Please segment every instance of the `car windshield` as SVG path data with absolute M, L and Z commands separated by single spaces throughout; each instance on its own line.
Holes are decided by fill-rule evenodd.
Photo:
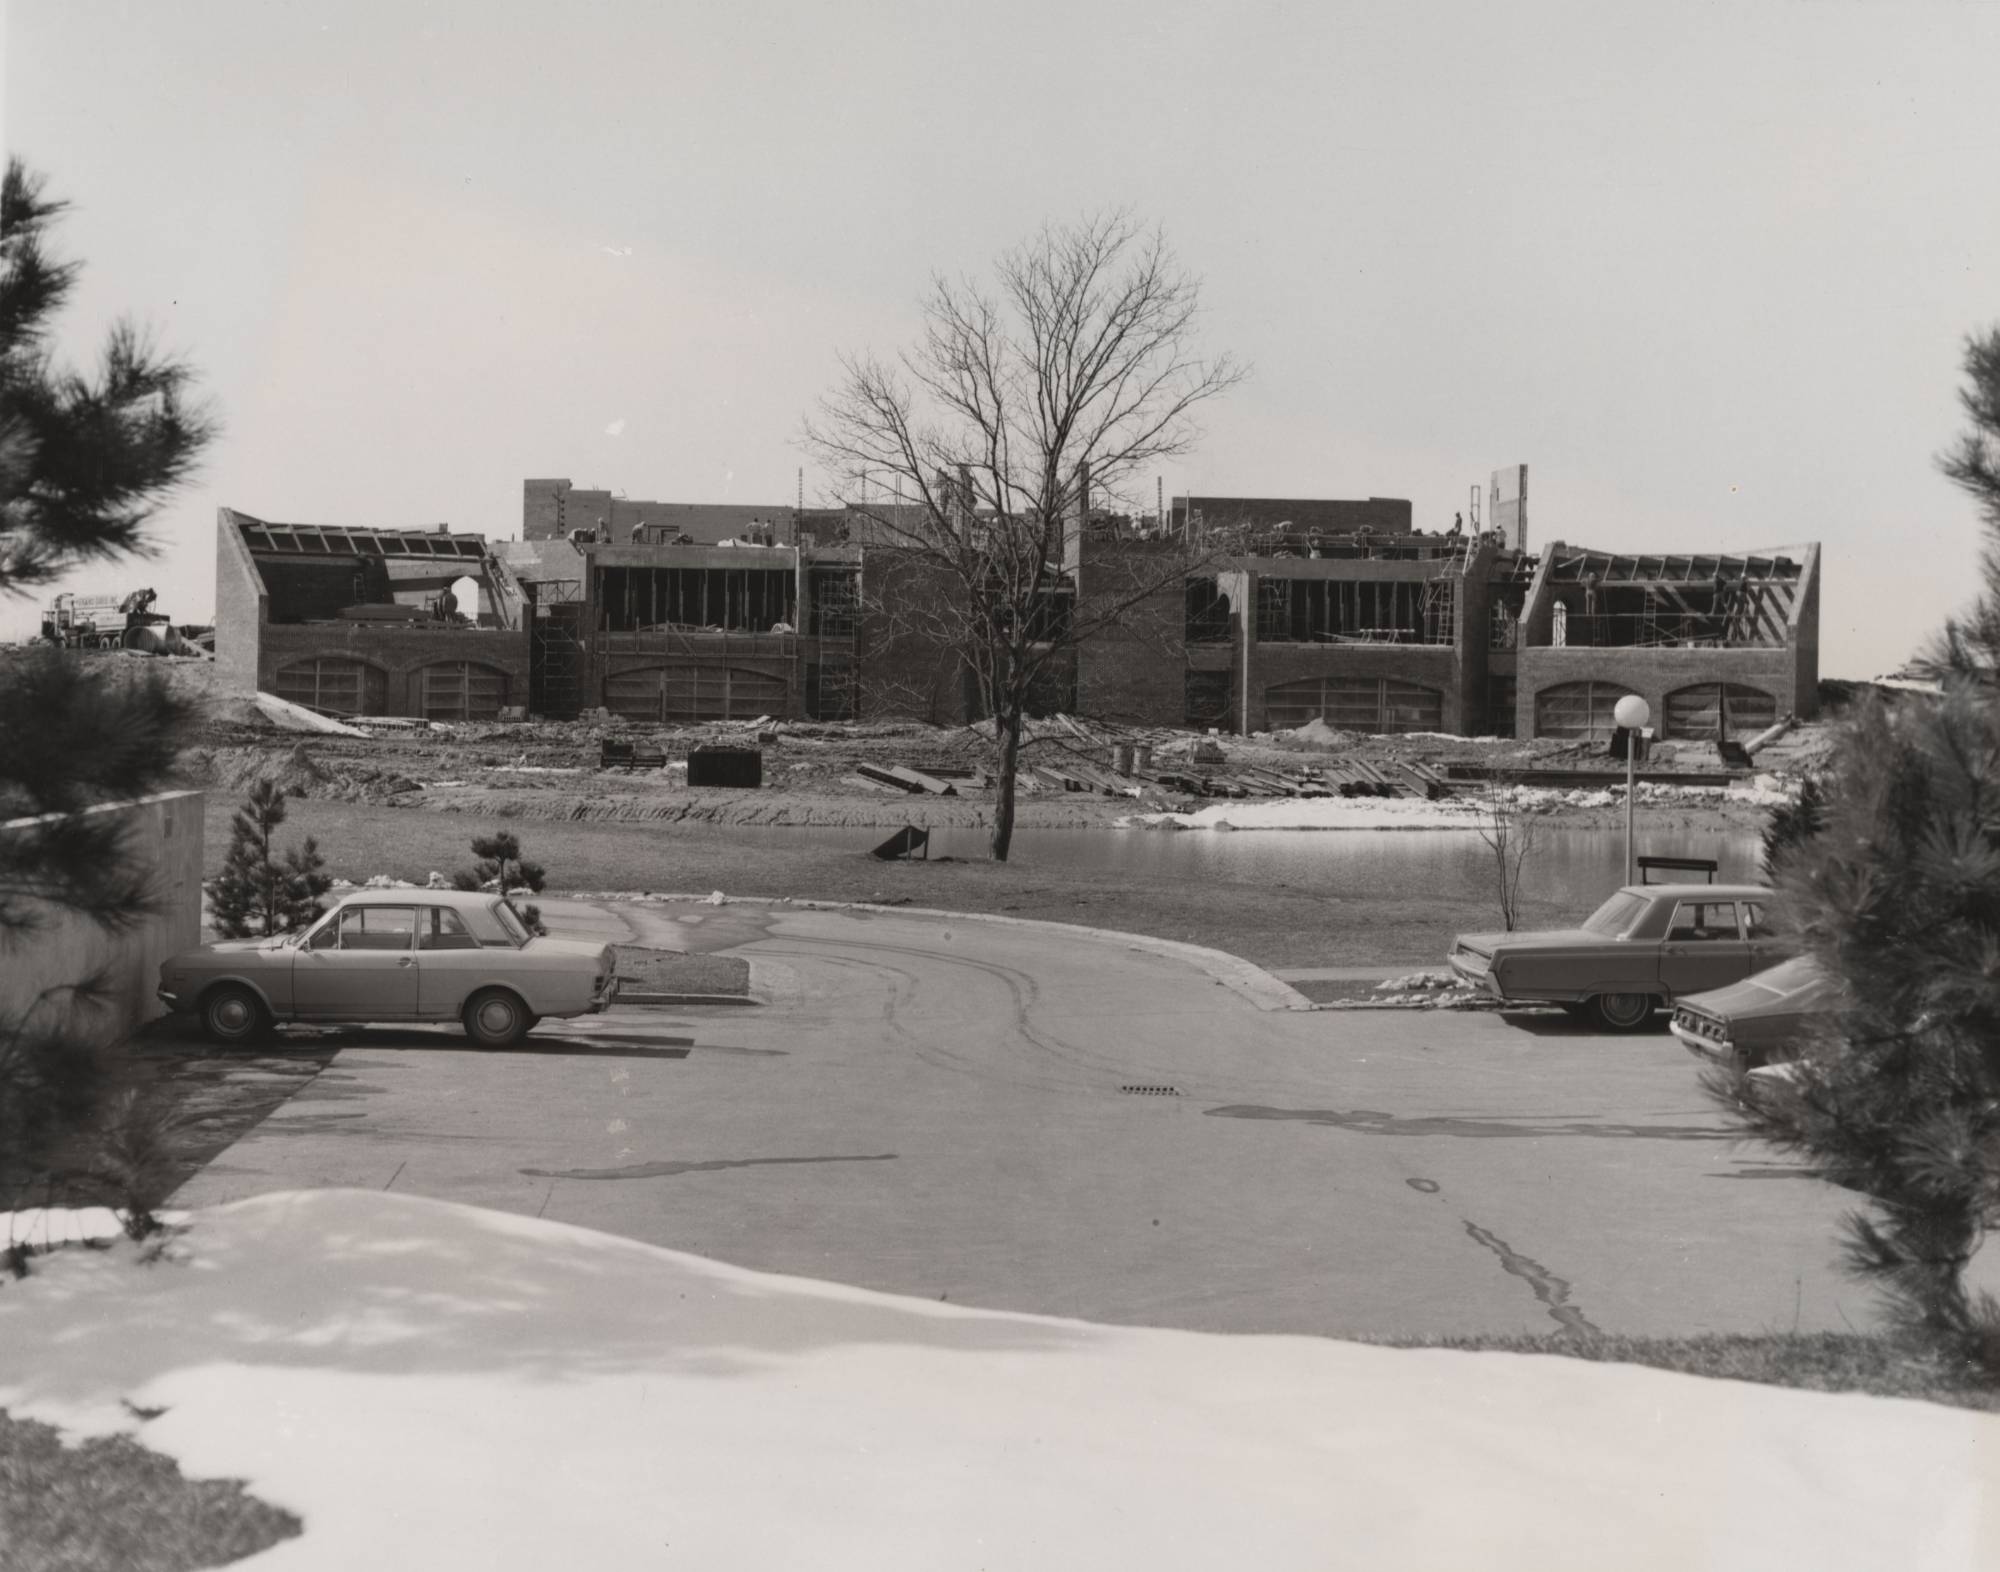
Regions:
M 1586 931 L 1607 936 L 1620 936 L 1627 932 L 1649 904 L 1645 897 L 1621 891 L 1608 899 L 1581 925 Z
M 509 902 L 503 899 L 494 903 L 492 909 L 495 916 L 506 930 L 517 946 L 524 945 L 529 941 L 530 934 Z

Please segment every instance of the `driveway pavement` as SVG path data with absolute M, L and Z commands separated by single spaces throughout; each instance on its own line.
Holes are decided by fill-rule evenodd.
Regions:
M 315 1081 L 185 1186 L 176 1204 L 203 1205 L 269 1190 L 329 1186 L 393 1189 L 559 1219 L 741 1264 L 962 1303 L 1194 1329 L 1372 1335 L 1584 1329 L 1651 1334 L 1858 1327 L 1872 1320 L 1867 1298 L 1834 1270 L 1835 1220 L 1852 1199 L 1759 1149 L 1736 1147 L 1699 1092 L 1694 1064 L 1667 1034 L 1606 1038 L 1560 1017 L 1389 1011 L 1301 1012 L 1285 985 L 1227 957 L 1082 930 L 922 913 L 814 910 L 785 905 L 543 902 L 557 932 L 747 957 L 761 1008 L 627 1009 L 541 1028 L 516 1051 L 477 1053 L 444 1029 L 358 1030 Z

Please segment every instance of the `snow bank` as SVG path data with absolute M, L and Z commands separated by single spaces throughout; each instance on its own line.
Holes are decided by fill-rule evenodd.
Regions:
M 1225 801 L 1191 813 L 1155 813 L 1126 816 L 1116 821 L 1119 825 L 1179 829 L 1291 829 L 1475 828 L 1481 817 L 1478 805 L 1470 800 L 1427 801 L 1411 798 L 1355 798 L 1323 797 Z
M 80 1431 L 134 1430 L 193 1475 L 235 1477 L 305 1519 L 305 1532 L 256 1563 L 274 1569 L 592 1568 L 1149 1569 L 1534 1566 L 1540 1569 L 1968 1568 L 1990 1552 L 1996 1418 L 1907 1402 L 1798 1392 L 1549 1358 L 1380 1349 L 1300 1337 L 1224 1337 L 982 1312 L 761 1274 L 557 1224 L 390 1194 L 323 1191 L 267 1196 L 195 1215 L 174 1260 L 140 1268 L 127 1252 L 63 1252 L 0 1293 L 0 1405 Z M 141 1425 L 125 1401 L 165 1414 Z

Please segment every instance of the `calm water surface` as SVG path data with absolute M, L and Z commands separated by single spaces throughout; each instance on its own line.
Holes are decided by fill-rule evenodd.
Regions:
M 1469 830 L 1259 830 L 1174 832 L 1101 828 L 1017 830 L 1010 862 L 1022 868 L 1066 866 L 1184 880 L 1277 884 L 1324 896 L 1420 894 L 1490 902 L 1494 878 L 1493 853 Z M 1623 829 L 1574 829 L 1542 824 L 1524 874 L 1524 895 L 1589 910 L 1623 879 Z M 1637 842 L 1640 854 L 1716 858 L 1722 880 L 1758 880 L 1759 835 L 1754 831 L 1648 833 L 1642 819 Z M 757 833 L 766 844 L 781 834 L 815 844 L 867 850 L 890 833 L 881 829 L 771 828 Z M 931 854 L 983 859 L 988 853 L 985 831 L 940 829 L 931 833 Z

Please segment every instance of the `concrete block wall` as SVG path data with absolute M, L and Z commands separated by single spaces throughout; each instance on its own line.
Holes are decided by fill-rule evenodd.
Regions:
M 216 545 L 216 671 L 227 691 L 253 693 L 259 685 L 260 640 L 267 613 L 267 598 L 258 569 L 240 533 L 235 512 L 227 507 L 218 509 Z
M 71 985 L 101 971 L 109 983 L 107 1001 L 90 1007 L 90 1022 L 100 1030 L 118 1034 L 165 1012 L 156 997 L 159 966 L 167 957 L 200 944 L 205 794 L 197 791 L 179 791 L 85 810 L 90 817 L 111 816 L 122 824 L 129 848 L 149 866 L 163 900 L 162 911 L 115 935 L 60 908 L 48 908 L 44 925 L 0 944 L 0 1013 L 15 1017 L 35 1008 L 44 990 Z M 36 820 L 19 820 L 0 825 L 0 836 L 28 834 Z
M 1788 633 L 1795 661 L 1793 683 L 1797 716 L 1802 720 L 1816 718 L 1819 710 L 1819 624 L 1821 553 L 1818 544 L 1806 548 L 1801 583 L 1788 624 Z

